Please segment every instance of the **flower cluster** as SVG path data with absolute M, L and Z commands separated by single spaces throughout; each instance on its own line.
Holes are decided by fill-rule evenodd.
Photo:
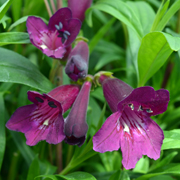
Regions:
M 47 94 L 40 95 L 40 93 L 32 91 L 28 91 L 28 98 L 33 104 L 21 107 L 16 110 L 5 126 L 11 130 L 18 131 L 25 133 L 27 141 L 26 143 L 31 146 L 36 145 L 40 140 L 45 140 L 49 143 L 56 144 L 64 140 L 69 144 L 81 146 L 84 143 L 88 126 L 86 122 L 86 113 L 88 105 L 90 89 L 91 89 L 91 82 L 84 80 L 85 81 L 81 89 L 79 85 L 66 85 L 60 86 L 54 89 Z M 79 41 L 73 50 L 71 52 L 71 45 L 80 31 L 82 21 L 84 20 L 84 15 L 86 10 L 91 4 L 92 0 L 81 1 L 81 5 L 76 10 L 74 7 L 78 0 L 68 1 L 68 7 L 59 9 L 50 19 L 47 26 L 42 19 L 30 15 L 27 20 L 27 31 L 28 31 L 31 43 L 42 51 L 45 55 L 58 59 L 67 56 L 68 58 L 67 64 L 65 69 L 67 74 L 72 80 L 76 81 L 80 78 L 85 78 L 87 74 L 88 69 L 89 51 L 87 43 L 83 41 Z M 72 105 L 72 108 L 67 118 L 64 119 L 63 115 Z
M 162 89 L 156 91 L 151 87 L 147 86 L 134 89 L 130 86 L 122 81 L 106 73 L 101 72 L 99 75 L 92 78 L 87 77 L 88 72 L 89 54 L 89 49 L 87 43 L 83 41 L 78 41 L 72 50 L 71 44 L 79 33 L 86 9 L 90 6 L 92 0 L 79 0 L 79 6 L 76 6 L 77 0 L 68 0 L 68 7 L 59 9 L 50 19 L 47 26 L 42 19 L 32 16 L 28 17 L 27 22 L 27 28 L 32 44 L 41 50 L 46 55 L 57 59 L 61 59 L 67 56 L 67 60 L 65 70 L 66 74 L 74 81 L 82 80 L 82 86 L 78 85 L 63 85 L 56 88 L 46 94 L 41 95 L 40 93 L 33 91 L 28 91 L 28 98 L 33 104 L 21 107 L 16 110 L 5 126 L 11 130 L 19 131 L 25 134 L 27 140 L 26 143 L 31 146 L 36 145 L 40 140 L 45 140 L 49 143 L 54 144 L 60 143 L 64 140 L 67 144 L 80 146 L 85 142 L 88 125 L 86 121 L 86 117 L 91 87 L 94 81 L 99 80 L 97 84 L 101 84 L 105 98 L 109 106 L 113 113 L 105 122 L 97 133 L 93 136 L 93 150 L 102 153 L 109 151 L 113 151 L 121 148 L 123 158 L 122 163 L 126 169 L 134 168 L 138 160 L 144 155 L 157 160 L 160 156 L 160 152 L 164 137 L 163 132 L 156 122 L 149 117 L 163 113 L 167 108 L 169 100 L 169 91 Z M 71 107 L 70 113 L 64 119 L 63 114 Z
M 11 130 L 18 131 L 25 133 L 28 145 L 32 146 L 36 145 L 39 141 L 44 140 L 51 144 L 55 144 L 59 143 L 65 139 L 67 143 L 74 145 L 76 144 L 80 146 L 84 142 L 88 126 L 87 127 L 86 120 L 86 114 L 89 94 L 91 86 L 91 82 L 85 82 L 80 91 L 79 85 L 66 85 L 60 86 L 54 89 L 47 94 L 42 95 L 37 92 L 32 91 L 28 91 L 28 98 L 33 104 L 21 107 L 16 110 L 8 122 L 7 121 L 6 127 Z M 74 104 L 69 115 L 66 120 L 63 118 L 63 114 Z M 86 131 L 80 132 L 80 129 L 86 127 Z M 79 105 L 82 106 L 81 113 L 79 111 Z M 86 98 L 82 97 L 86 96 Z

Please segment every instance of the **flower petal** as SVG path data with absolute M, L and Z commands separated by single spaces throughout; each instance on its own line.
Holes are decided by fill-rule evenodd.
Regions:
M 32 122 L 30 120 L 30 114 L 35 110 L 36 106 L 37 105 L 31 104 L 33 105 L 29 105 L 18 108 L 14 113 L 6 124 L 6 127 L 11 130 L 15 131 L 19 131 L 23 133 L 27 132 L 27 131 L 32 128 L 31 127 Z
M 81 21 L 78 19 L 72 19 L 68 21 L 69 22 L 64 25 L 66 27 L 64 27 L 66 31 L 67 31 L 71 34 L 70 35 L 67 40 L 64 44 L 65 46 L 69 46 L 75 39 L 79 33 L 79 32 L 81 28 Z
M 39 45 L 37 44 L 41 44 L 40 36 L 41 37 L 43 32 L 46 31 L 48 31 L 48 27 L 47 26 L 41 18 L 38 18 L 33 16 L 29 16 L 27 20 L 26 27 L 27 25 L 27 30 L 30 36 L 30 40 L 32 43 L 33 44 L 37 47 L 41 49 Z
M 121 140 L 120 142 L 122 154 L 123 158 L 122 163 L 125 168 L 128 169 L 134 168 L 137 162 L 142 156 L 142 155 L 146 155 L 149 157 L 154 159 L 155 160 L 159 158 L 162 144 L 164 137 L 163 132 L 160 128 L 154 121 L 149 118 L 146 123 L 147 127 L 147 128 L 141 136 L 134 131 L 131 136 L 126 135 L 122 136 L 121 135 Z
M 73 18 L 77 18 L 81 20 L 82 21 L 84 20 L 85 16 L 85 12 L 87 9 L 88 8 L 89 8 L 92 2 L 92 0 L 68 0 L 68 6 L 71 10 L 72 12 Z
M 37 105 L 40 103 L 44 103 L 44 99 L 45 100 L 44 96 L 39 93 L 40 92 L 33 91 L 29 91 L 27 92 L 28 96 L 28 99 L 32 102 Z
M 118 104 L 118 108 L 121 112 L 122 111 L 125 104 L 127 104 L 135 102 L 138 104 L 143 106 L 143 108 L 152 108 L 150 109 L 154 112 L 150 113 L 149 112 L 149 116 L 160 114 L 164 112 L 167 108 L 167 107 L 169 100 L 169 93 L 167 90 L 161 89 L 157 91 L 153 90 L 155 89 L 149 86 L 145 86 L 147 87 L 142 87 L 134 89 L 131 93 L 131 94 Z
M 45 119 L 42 121 L 38 120 L 38 117 L 37 120 L 32 121 L 32 128 L 28 131 L 25 133 L 26 139 L 27 139 L 26 144 L 32 146 L 36 145 L 39 141 L 44 140 L 51 144 L 55 144 L 60 143 L 63 139 L 64 141 L 65 136 L 63 132 L 64 122 L 62 115 L 63 114 L 59 114 L 56 118 L 57 119 L 52 119 L 50 118 L 46 125 L 45 120 Z M 50 122 L 53 121 L 53 123 Z
M 164 137 L 163 132 L 159 126 L 151 119 L 147 116 L 141 115 L 134 111 L 131 111 L 130 108 L 124 110 L 120 120 L 121 123 L 124 128 L 122 135 L 121 133 L 120 144 L 123 158 L 122 162 L 124 167 L 128 169 L 134 168 L 137 162 L 142 156 L 143 155 L 147 155 L 147 156 L 156 160 L 160 157 L 160 153 L 162 144 Z
M 80 88 L 80 86 L 76 85 L 65 85 L 57 87 L 48 93 L 49 96 L 61 103 L 62 109 L 63 107 L 63 112 L 65 112 L 71 107 L 75 100 L 79 92 Z
M 122 131 L 122 127 L 118 127 L 117 122 L 120 119 L 118 118 L 122 115 L 118 112 L 115 112 L 117 113 L 113 113 L 110 117 L 109 116 L 103 125 L 98 132 L 94 135 L 93 140 L 93 150 L 97 151 L 101 153 L 108 151 L 118 150 L 120 147 L 119 140 L 120 142 L 120 136 Z
M 55 25 L 59 25 L 59 23 L 60 21 L 63 25 L 63 29 L 64 27 L 64 26 L 67 22 L 68 20 L 72 19 L 72 13 L 70 9 L 66 7 L 67 8 L 62 8 L 60 9 L 54 14 L 53 15 L 50 19 L 49 21 L 48 28 L 53 31 L 54 31 L 56 30 Z
M 66 53 L 66 48 L 64 47 L 60 47 L 54 50 L 52 49 L 53 50 L 49 49 L 44 49 L 42 50 L 44 54 L 45 54 L 50 57 L 58 59 L 63 58 L 65 53 Z

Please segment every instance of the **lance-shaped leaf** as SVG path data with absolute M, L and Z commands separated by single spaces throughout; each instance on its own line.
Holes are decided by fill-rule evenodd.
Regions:
M 180 38 L 178 37 L 174 37 L 169 34 L 160 32 L 153 32 L 148 34 L 142 39 L 142 41 L 138 55 L 138 59 L 139 79 L 139 86 L 143 86 L 162 66 L 166 61 L 170 55 L 173 51 L 178 51 L 180 48 Z
M 38 68 L 27 59 L 24 57 L 12 51 L 2 48 L 0 48 L 0 82 L 5 82 L 18 83 L 26 85 L 43 91 L 46 92 L 50 91 L 52 89 L 52 85 L 50 81 L 44 76 L 39 72 Z

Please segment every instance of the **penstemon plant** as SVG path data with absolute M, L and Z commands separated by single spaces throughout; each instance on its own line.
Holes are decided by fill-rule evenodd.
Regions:
M 61 179 L 74 180 L 165 180 L 180 179 L 180 60 L 180 0 L 147 1 L 117 0 L 47 0 L 41 1 L 29 0 L 1 0 L 0 5 L 0 45 L 5 47 L 0 47 L 0 180 L 44 180 L 57 180 Z

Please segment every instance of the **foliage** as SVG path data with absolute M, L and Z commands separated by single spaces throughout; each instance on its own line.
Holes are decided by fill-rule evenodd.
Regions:
M 101 87 L 96 88 L 91 91 L 87 117 L 87 121 L 89 128 L 87 135 L 87 139 L 84 145 L 80 147 L 67 145 L 64 142 L 59 145 L 51 145 L 43 141 L 32 147 L 26 145 L 24 136 L 22 133 L 11 131 L 5 128 L 5 124 L 13 113 L 18 107 L 30 104 L 27 98 L 27 90 L 34 90 L 46 93 L 50 91 L 55 85 L 51 78 L 53 68 L 56 66 L 50 57 L 43 55 L 41 51 L 35 47 L 30 43 L 29 36 L 26 30 L 26 21 L 28 16 L 32 15 L 43 18 L 46 23 L 49 19 L 44 2 L 44 1 L 29 0 L 0 0 L 0 30 L 1 28 L 0 38 L 0 58 L 0 167 L 1 169 L 0 180 L 30 180 L 34 179 L 57 180 L 61 179 L 74 180 L 128 180 L 132 179 L 143 180 L 171 180 L 180 178 L 180 83 L 180 0 L 169 0 L 157 1 L 149 0 L 145 1 L 135 0 L 94 0 L 91 6 L 86 12 L 86 20 L 83 22 L 80 34 L 77 38 L 88 40 L 88 44 L 90 52 L 89 67 L 88 73 L 93 75 L 100 71 L 108 71 L 113 72 L 116 77 L 124 81 L 133 87 L 148 86 L 153 86 L 156 90 L 164 88 L 170 91 L 170 101 L 167 111 L 153 118 L 163 130 L 165 137 L 161 151 L 161 157 L 155 161 L 145 156 L 140 159 L 133 170 L 125 170 L 121 165 L 122 155 L 120 151 L 107 152 L 103 154 L 93 151 L 92 138 L 105 120 L 112 113 L 106 104 Z M 63 71 L 63 83 L 68 84 L 70 82 L 66 74 Z M 58 156 L 60 145 L 62 150 L 60 158 Z M 63 0 L 63 5 L 66 6 L 67 2 Z M 63 162 L 60 166 L 58 161 Z M 55 83 L 59 80 L 55 79 Z

